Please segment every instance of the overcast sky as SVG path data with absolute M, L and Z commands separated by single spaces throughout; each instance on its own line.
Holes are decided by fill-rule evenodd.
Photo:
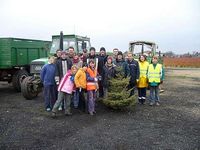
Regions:
M 157 42 L 160 50 L 164 52 L 168 51 L 172 51 L 176 53 L 183 53 L 196 51 L 200 52 L 200 0 L 118 0 L 42 0 L 0 0 L 0 37 L 14 37 L 36 39 L 47 40 L 51 40 L 51 36 L 57 34 L 62 30 L 66 34 L 76 34 L 90 37 L 92 45 L 98 50 L 103 46 L 109 51 L 116 47 L 123 51 L 128 50 L 128 45 L 129 41 L 138 40 L 145 40 Z

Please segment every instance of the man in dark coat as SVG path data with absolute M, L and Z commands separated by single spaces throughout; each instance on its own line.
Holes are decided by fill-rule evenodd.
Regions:
M 108 55 L 107 57 L 106 53 L 106 49 L 103 47 L 100 48 L 100 53 L 98 57 L 98 72 L 101 77 L 103 76 L 103 67 L 104 67 L 107 60 Z M 99 97 L 103 97 L 104 96 L 103 93 L 104 93 L 103 90 L 103 81 L 101 80 L 99 80 L 98 84 L 99 82 Z
M 130 95 L 130 96 L 134 95 L 134 91 L 138 81 L 139 81 L 139 74 L 140 76 L 139 69 L 139 65 L 137 61 L 133 59 L 133 55 L 130 51 L 130 53 L 128 53 L 127 58 L 128 56 L 127 65 L 128 66 L 127 69 L 125 71 L 125 75 L 131 76 L 130 77 L 130 81 L 128 87 L 128 89 L 132 89 Z
M 67 71 L 71 69 L 72 65 L 72 63 L 70 59 L 68 57 L 67 59 L 67 54 L 64 50 L 63 52 L 62 50 L 61 59 L 57 60 L 56 63 L 56 75 L 55 80 L 58 85 L 64 75 L 68 72 Z

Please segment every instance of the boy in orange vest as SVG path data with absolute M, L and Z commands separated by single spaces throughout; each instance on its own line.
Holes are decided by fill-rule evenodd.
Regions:
M 88 111 L 90 115 L 94 115 L 92 114 L 96 113 L 95 110 L 96 92 L 96 91 L 98 87 L 97 72 L 97 70 L 95 68 L 95 62 L 93 59 L 89 61 L 89 65 L 86 72 L 87 79 L 87 83 L 86 87 L 87 89 L 88 105 Z

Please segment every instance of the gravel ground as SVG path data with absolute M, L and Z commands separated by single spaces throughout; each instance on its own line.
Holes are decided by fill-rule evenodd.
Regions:
M 147 105 L 136 105 L 135 109 L 124 111 L 115 111 L 107 108 L 99 102 L 97 106 L 97 113 L 94 117 L 73 109 L 73 115 L 69 117 L 63 116 L 61 112 L 56 119 L 52 119 L 49 113 L 44 111 L 43 104 L 43 99 L 41 93 L 36 99 L 28 101 L 23 98 L 21 94 L 14 91 L 11 86 L 1 82 L 0 85 L 0 149 L 40 149 L 44 150 L 59 149 L 84 149 L 88 150 L 92 149 L 117 149 L 121 150 L 132 149 L 148 150 L 165 149 L 183 149 L 200 150 L 200 77 L 195 75 L 198 70 L 200 76 L 200 69 L 185 69 L 190 72 L 191 72 L 189 76 L 183 75 L 184 70 L 167 69 L 166 72 L 167 76 L 164 85 L 165 92 L 160 94 L 161 102 L 161 106 L 155 106 L 151 107 Z M 191 74 L 195 72 L 194 76 Z

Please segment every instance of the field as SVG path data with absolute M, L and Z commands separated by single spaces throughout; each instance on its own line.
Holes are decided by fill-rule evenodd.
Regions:
M 164 57 L 164 63 L 166 67 L 189 67 L 200 68 L 200 57 L 195 57 L 197 58 L 193 57 L 189 57 L 175 58 Z
M 75 149 L 92 150 L 96 149 L 127 150 L 155 150 L 159 149 L 182 150 L 200 150 L 200 89 L 200 69 L 170 69 L 166 69 L 166 78 L 163 87 L 165 92 L 160 94 L 161 102 L 161 106 L 156 106 L 150 107 L 146 102 L 146 105 L 141 105 L 137 104 L 135 108 L 127 111 L 115 111 L 107 108 L 99 101 L 97 105 L 97 113 L 94 117 L 74 109 L 71 117 L 62 116 L 61 112 L 56 119 L 51 118 L 50 114 L 44 110 L 43 96 L 40 94 L 36 99 L 28 101 L 23 98 L 21 94 L 14 91 L 11 86 L 0 82 L 0 150 L 11 149 L 40 149 L 44 150 L 63 149 Z

